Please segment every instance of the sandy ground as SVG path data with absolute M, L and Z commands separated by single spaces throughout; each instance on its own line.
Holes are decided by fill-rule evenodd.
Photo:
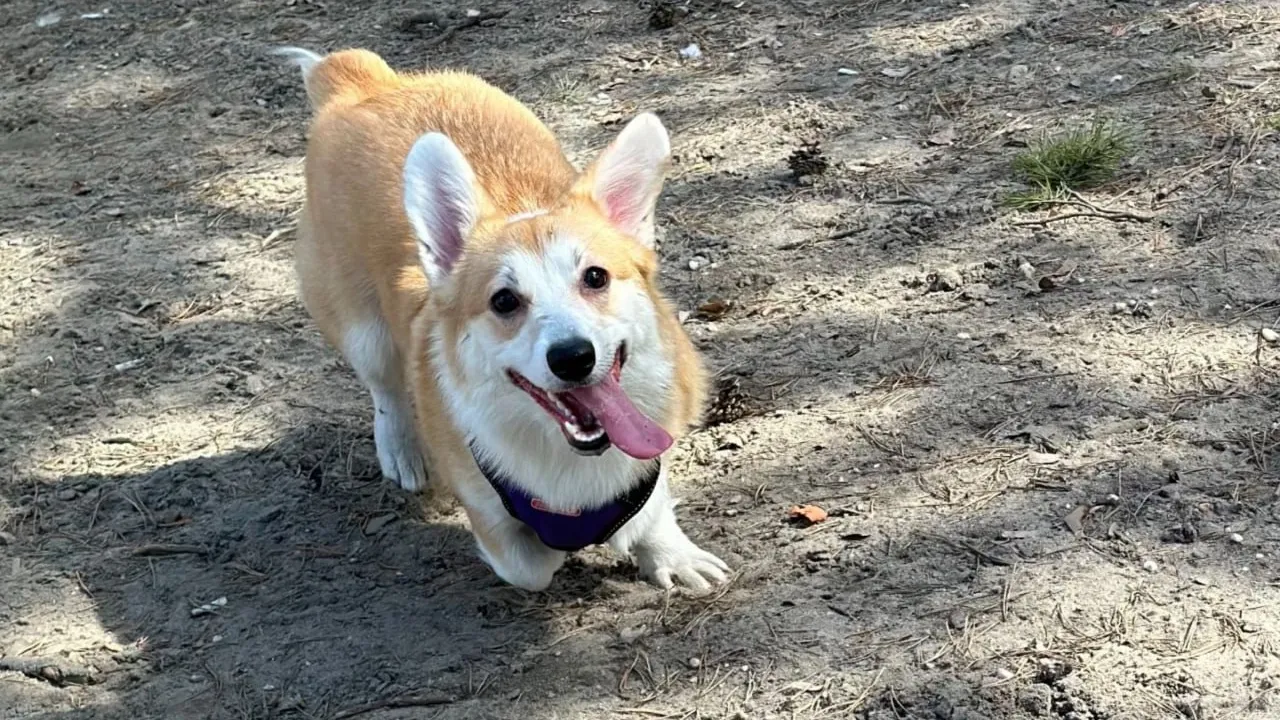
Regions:
M 404 2 L 111 0 L 104 5 L 8 0 L 0 10 L 0 669 L 0 718 L 310 718 L 731 719 L 1262 718 L 1280 715 L 1280 359 L 1261 331 L 1280 321 L 1280 8 L 1273 2 L 695 0 L 667 11 L 634 2 L 492 0 L 481 23 L 447 32 L 464 9 Z M 674 465 L 684 527 L 739 570 L 730 586 L 709 597 L 666 596 L 602 550 L 580 554 L 544 595 L 504 588 L 475 556 L 460 512 L 425 508 L 377 478 L 367 395 L 310 324 L 295 297 L 290 257 L 308 112 L 296 73 L 265 53 L 275 43 L 376 49 L 396 65 L 471 68 L 531 104 L 581 160 L 600 148 L 634 112 L 656 110 L 670 126 L 678 158 L 661 207 L 665 283 L 721 382 L 709 425 L 680 444 Z M 1045 134 L 1085 126 L 1100 114 L 1130 131 L 1135 147 L 1115 182 L 1084 196 L 1097 210 L 1013 211 L 1003 201 L 1020 188 L 1011 159 Z M 788 507 L 809 502 L 831 513 L 811 528 L 788 522 Z

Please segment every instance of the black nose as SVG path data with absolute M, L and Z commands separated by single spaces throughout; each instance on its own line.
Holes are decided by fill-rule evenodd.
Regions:
M 549 368 L 556 377 L 568 382 L 581 382 L 590 376 L 595 366 L 596 360 L 594 345 L 586 338 L 574 338 L 553 345 L 548 349 L 546 358 Z

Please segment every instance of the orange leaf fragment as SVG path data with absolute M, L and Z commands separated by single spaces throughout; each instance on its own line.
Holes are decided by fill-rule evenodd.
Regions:
M 828 513 L 820 507 L 813 505 L 798 505 L 790 507 L 789 516 L 792 520 L 808 526 L 823 522 L 828 519 Z

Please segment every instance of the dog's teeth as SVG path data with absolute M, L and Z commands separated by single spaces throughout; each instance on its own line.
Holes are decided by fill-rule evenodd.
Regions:
M 589 431 L 583 429 L 577 423 L 571 422 L 565 422 L 564 426 L 568 433 L 575 441 L 582 442 L 591 442 L 599 439 L 604 433 L 603 428 L 594 428 Z

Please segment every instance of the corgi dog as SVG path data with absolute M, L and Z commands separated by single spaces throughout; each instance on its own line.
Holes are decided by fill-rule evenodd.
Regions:
M 328 341 L 340 351 L 372 396 L 376 452 L 383 476 L 408 491 L 423 490 L 428 473 L 463 504 L 482 559 L 508 584 L 535 591 L 546 589 L 570 552 L 602 543 L 633 559 L 644 576 L 661 587 L 703 591 L 726 580 L 728 565 L 690 540 L 677 523 L 664 454 L 701 415 L 705 372 L 669 301 L 659 292 L 653 214 L 670 154 L 669 134 L 654 114 L 637 115 L 583 173 L 571 166 L 553 133 L 523 104 L 472 74 L 457 72 L 398 73 L 372 51 L 351 49 L 322 56 L 299 47 L 275 50 L 298 66 L 313 113 L 305 162 L 306 196 L 298 227 L 295 259 L 302 301 Z

